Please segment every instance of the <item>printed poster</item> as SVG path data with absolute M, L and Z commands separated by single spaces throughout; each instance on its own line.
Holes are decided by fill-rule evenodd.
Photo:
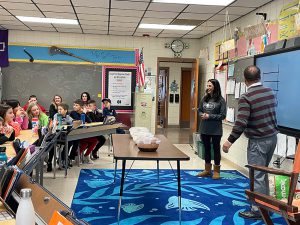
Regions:
M 297 30 L 295 24 L 295 16 L 298 12 L 299 1 L 295 1 L 295 2 L 285 5 L 281 10 L 278 20 L 278 40 L 288 39 L 297 35 Z
M 131 106 L 131 91 L 132 87 L 131 86 L 132 76 L 132 72 L 122 71 L 109 71 L 108 74 L 109 77 L 108 82 L 108 97 L 111 101 L 111 105 L 114 106 Z

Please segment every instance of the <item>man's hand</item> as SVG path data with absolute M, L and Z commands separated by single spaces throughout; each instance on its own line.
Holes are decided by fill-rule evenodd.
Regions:
M 209 118 L 209 114 L 205 113 L 201 115 L 201 119 L 203 120 L 207 120 Z
M 229 151 L 230 146 L 231 148 L 232 142 L 231 144 L 228 140 L 226 141 L 225 142 L 222 147 L 224 153 L 228 153 Z

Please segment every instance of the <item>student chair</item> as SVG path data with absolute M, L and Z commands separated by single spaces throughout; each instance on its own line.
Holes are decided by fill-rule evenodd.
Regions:
M 300 224 L 300 199 L 294 199 L 296 188 L 298 182 L 298 178 L 300 170 L 300 141 L 298 144 L 294 162 L 293 171 L 291 172 L 260 166 L 254 165 L 246 165 L 249 169 L 250 183 L 250 190 L 245 190 L 248 199 L 258 207 L 264 221 L 268 225 L 274 225 L 270 217 L 269 212 L 273 212 L 282 215 L 288 225 L 293 225 Z M 281 175 L 290 177 L 290 187 L 287 201 L 282 201 L 278 200 L 274 197 L 255 192 L 254 187 L 254 170 L 263 171 L 267 173 L 278 175 Z

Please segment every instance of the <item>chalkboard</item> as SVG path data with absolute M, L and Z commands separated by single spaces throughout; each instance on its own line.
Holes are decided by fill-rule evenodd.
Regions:
M 244 78 L 243 73 L 247 66 L 254 65 L 254 58 L 252 55 L 251 57 L 243 58 L 228 63 L 230 66 L 230 64 L 234 64 L 234 73 L 233 77 L 229 77 L 229 79 L 235 79 L 236 83 L 240 82 L 244 82 Z M 237 112 L 238 106 L 238 100 L 240 99 L 236 99 L 234 94 L 229 94 L 231 95 L 227 95 L 227 107 L 234 108 L 235 110 L 235 117 Z
M 102 85 L 102 70 L 101 66 L 87 65 L 56 64 L 27 63 L 11 62 L 10 66 L 2 69 L 3 77 L 3 92 L 2 99 L 18 99 L 23 106 L 28 100 L 28 97 L 33 94 L 37 96 L 38 102 L 48 110 L 51 103 L 52 99 L 55 94 L 61 95 L 63 99 L 69 106 L 72 110 L 73 100 L 80 98 L 80 94 L 85 91 L 89 92 L 92 99 L 96 100 L 99 106 L 101 99 L 97 99 L 98 93 L 101 93 Z

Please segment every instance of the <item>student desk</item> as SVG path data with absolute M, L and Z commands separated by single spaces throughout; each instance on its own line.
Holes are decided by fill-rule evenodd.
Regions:
M 38 135 L 33 133 L 32 130 L 21 130 L 20 133 L 21 134 L 17 137 L 15 137 L 21 140 L 19 141 L 26 141 L 30 143 L 31 144 L 38 140 Z M 6 146 L 6 153 L 9 159 L 13 157 L 17 155 L 16 154 L 12 144 L 12 142 L 7 142 L 4 144 L 0 146 Z
M 15 225 L 16 223 L 15 219 L 11 219 L 4 221 L 0 221 L 0 225 Z M 0 202 L 0 211 L 7 211 L 6 207 L 4 206 L 2 202 Z
M 82 128 L 78 129 L 74 129 L 69 132 L 66 136 L 65 143 L 65 150 L 66 148 L 65 155 L 65 159 L 68 159 L 68 142 L 76 140 L 84 139 L 85 138 L 96 137 L 102 135 L 111 134 L 116 133 L 116 129 L 125 126 L 121 123 L 117 123 L 110 125 L 103 125 L 102 123 L 97 122 L 93 123 L 85 124 L 84 127 L 80 126 Z M 67 171 L 68 167 L 67 164 L 67 160 L 65 160 L 65 178 L 67 175 Z M 79 159 L 78 161 L 78 167 L 79 165 Z
M 136 160 L 157 161 L 158 178 L 159 180 L 159 161 L 177 161 L 177 174 L 178 190 L 179 212 L 179 221 L 181 221 L 181 191 L 180 168 L 180 161 L 187 161 L 191 158 L 182 152 L 169 142 L 165 136 L 161 135 L 156 135 L 157 138 L 161 140 L 161 142 L 156 152 L 141 152 L 128 134 L 113 134 L 112 136 L 113 142 L 114 154 L 114 158 L 116 161 L 115 168 L 116 170 L 117 160 L 122 160 L 122 172 L 120 190 L 120 195 L 118 209 L 118 223 L 120 218 L 121 201 L 122 199 L 125 176 L 126 160 Z

